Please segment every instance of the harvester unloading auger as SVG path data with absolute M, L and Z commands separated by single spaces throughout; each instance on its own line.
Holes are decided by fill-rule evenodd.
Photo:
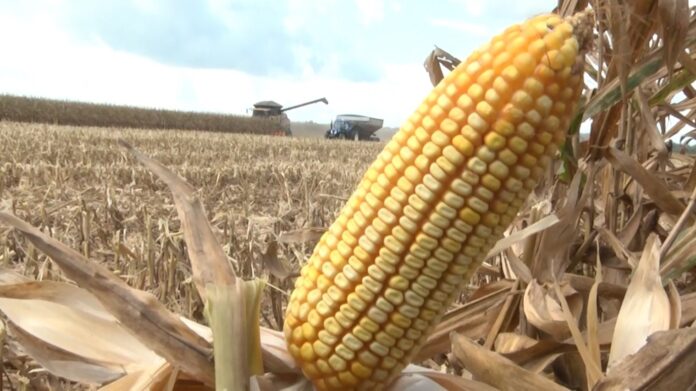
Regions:
M 314 100 L 283 108 L 283 106 L 274 101 L 262 101 L 255 103 L 252 115 L 252 117 L 261 118 L 266 118 L 272 121 L 270 125 L 276 128 L 270 133 L 277 135 L 292 136 L 291 126 L 291 122 L 285 112 L 308 105 L 321 102 L 328 104 L 328 100 L 324 97 Z

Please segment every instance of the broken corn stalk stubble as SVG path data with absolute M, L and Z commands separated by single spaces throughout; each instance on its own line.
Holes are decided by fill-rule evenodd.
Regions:
M 450 304 L 509 225 L 550 162 L 565 134 L 582 88 L 584 58 L 582 49 L 590 32 L 589 11 L 565 20 L 556 15 L 541 15 L 512 26 L 470 56 L 437 85 L 370 166 L 359 185 L 329 230 L 323 235 L 307 264 L 303 267 L 289 301 L 284 328 L 288 349 L 300 368 L 318 390 L 383 389 L 400 373 L 419 349 Z

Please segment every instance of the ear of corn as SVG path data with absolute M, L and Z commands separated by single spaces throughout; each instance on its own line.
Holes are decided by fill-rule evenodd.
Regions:
M 296 283 L 288 308 L 284 329 L 289 351 L 307 376 L 319 390 L 383 388 L 408 364 L 446 309 L 515 216 L 563 140 L 582 87 L 582 58 L 572 22 L 555 15 L 541 15 L 509 28 L 473 54 L 438 84 L 378 156 L 332 226 L 322 237 Z

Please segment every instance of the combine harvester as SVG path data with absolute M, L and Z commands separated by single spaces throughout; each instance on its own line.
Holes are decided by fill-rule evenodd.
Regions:
M 324 97 L 285 108 L 275 101 L 263 101 L 255 103 L 252 114 L 252 118 L 260 118 L 269 120 L 271 122 L 270 126 L 274 128 L 270 133 L 274 135 L 287 136 L 292 136 L 291 126 L 291 122 L 286 113 L 288 111 L 308 105 L 321 102 L 328 104 L 328 100 Z
M 343 115 L 338 115 L 335 120 L 331 123 L 330 127 L 325 134 L 325 138 L 330 139 L 345 139 L 359 141 L 379 141 L 378 137 L 373 134 L 383 127 L 383 119 L 380 119 L 366 116 L 351 114 L 345 114 Z

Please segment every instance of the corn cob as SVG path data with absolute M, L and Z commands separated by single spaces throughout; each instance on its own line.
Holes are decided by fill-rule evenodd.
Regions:
M 583 62 L 575 20 L 565 20 L 553 14 L 536 16 L 519 25 L 513 25 L 470 56 L 438 84 L 380 153 L 329 230 L 323 235 L 297 281 L 287 309 L 284 331 L 290 353 L 318 390 L 383 389 L 408 364 L 450 304 L 513 219 L 542 174 L 564 137 L 581 91 Z

